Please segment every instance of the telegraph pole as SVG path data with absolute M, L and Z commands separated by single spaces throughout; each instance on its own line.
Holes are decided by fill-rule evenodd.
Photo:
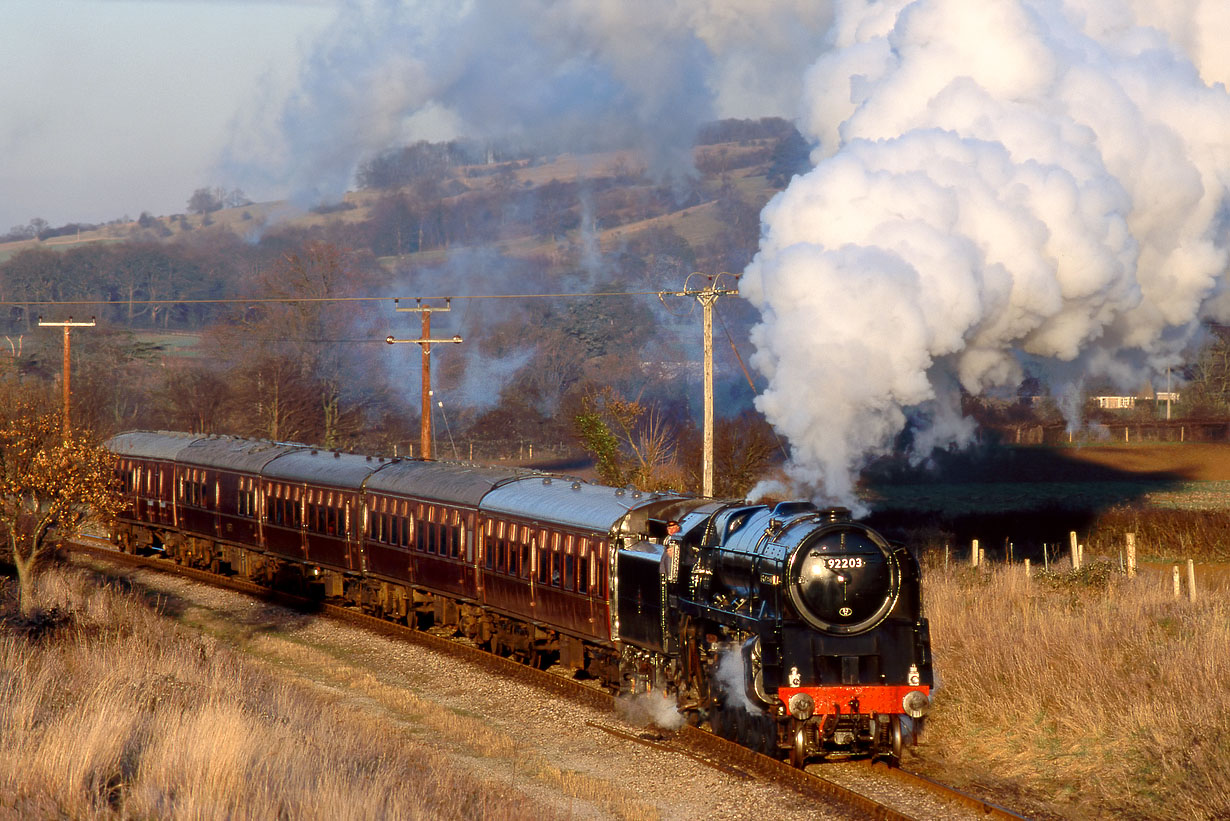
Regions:
M 459 334 L 447 339 L 431 339 L 431 313 L 451 311 L 451 300 L 446 299 L 444 307 L 424 305 L 422 298 L 416 298 L 416 306 L 412 308 L 395 307 L 397 312 L 419 312 L 422 320 L 420 339 L 396 339 L 391 335 L 385 338 L 388 344 L 407 343 L 420 344 L 422 352 L 421 456 L 425 459 L 432 459 L 432 415 L 430 377 L 430 352 L 432 343 L 453 343 L 460 344 L 463 340 Z M 399 299 L 394 299 L 395 305 L 399 305 Z
M 685 290 L 676 292 L 664 292 L 658 296 L 670 295 L 695 297 L 701 304 L 703 311 L 703 361 L 704 399 L 702 488 L 702 495 L 712 498 L 714 481 L 714 464 L 713 374 L 712 315 L 713 305 L 720 296 L 738 295 L 738 289 L 719 288 L 718 283 L 722 276 L 735 277 L 727 272 L 712 275 L 696 272 L 691 275 L 707 279 L 707 285 L 701 289 L 689 289 L 685 280 Z
M 40 316 L 37 323 L 41 327 L 63 327 L 63 371 L 62 382 L 63 404 L 63 437 L 67 443 L 70 433 L 70 333 L 72 327 L 95 327 L 95 320 L 93 316 L 89 322 L 73 322 L 71 315 L 67 321 L 59 322 L 46 321 Z

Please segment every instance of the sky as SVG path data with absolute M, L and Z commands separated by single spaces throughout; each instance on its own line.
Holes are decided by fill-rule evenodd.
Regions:
M 0 234 L 39 217 L 53 226 L 74 222 L 97 223 L 148 212 L 158 215 L 182 212 L 195 188 L 235 185 L 217 177 L 216 162 L 236 123 L 262 97 L 276 96 L 294 82 L 309 44 L 337 17 L 337 5 L 321 0 L 5 0 L 0 35 Z

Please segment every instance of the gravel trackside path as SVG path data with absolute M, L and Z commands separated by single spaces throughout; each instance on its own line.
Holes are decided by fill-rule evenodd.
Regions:
M 219 589 L 149 571 L 127 571 L 132 582 L 166 598 L 174 618 L 285 677 L 320 691 L 337 709 L 371 712 L 410 729 L 422 745 L 485 784 L 496 794 L 507 789 L 541 803 L 545 814 L 588 819 L 831 819 L 852 817 L 847 811 L 826 806 L 787 789 L 715 768 L 681 754 L 628 741 L 592 725 L 615 726 L 633 734 L 645 731 L 621 717 L 576 704 L 421 647 Z

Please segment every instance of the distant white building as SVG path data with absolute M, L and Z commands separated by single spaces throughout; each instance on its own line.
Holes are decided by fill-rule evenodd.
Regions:
M 1116 396 L 1107 395 L 1090 397 L 1098 404 L 1099 409 L 1133 409 L 1136 404 L 1137 397 L 1133 396 Z
M 1147 385 L 1135 395 L 1102 395 L 1090 397 L 1091 400 L 1096 401 L 1100 409 L 1120 410 L 1125 409 L 1134 409 L 1138 401 L 1152 401 L 1158 404 L 1166 402 L 1179 402 L 1179 392 L 1154 391 L 1151 385 Z

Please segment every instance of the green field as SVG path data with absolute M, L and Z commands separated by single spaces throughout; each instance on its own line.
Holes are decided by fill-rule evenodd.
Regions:
M 942 511 L 950 515 L 987 514 L 1010 511 L 1021 514 L 1042 510 L 1091 511 L 1125 504 L 1149 508 L 1188 510 L 1217 510 L 1230 508 L 1230 481 L 1181 481 L 1126 480 L 1093 482 L 1066 481 L 1050 482 L 946 483 L 901 485 L 876 487 L 866 499 L 875 509 L 915 512 Z

